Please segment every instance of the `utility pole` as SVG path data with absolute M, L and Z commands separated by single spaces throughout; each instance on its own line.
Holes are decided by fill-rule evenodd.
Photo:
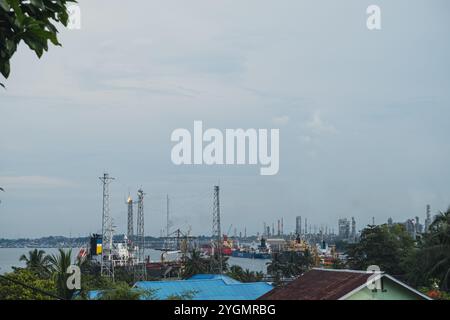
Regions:
M 103 177 L 98 177 L 102 181 L 103 187 L 103 195 L 102 218 L 102 245 L 101 268 L 101 275 L 108 277 L 114 280 L 114 268 L 112 259 L 113 239 L 113 232 L 112 219 L 110 215 L 109 208 L 109 184 L 116 178 L 110 177 L 108 173 L 104 173 Z

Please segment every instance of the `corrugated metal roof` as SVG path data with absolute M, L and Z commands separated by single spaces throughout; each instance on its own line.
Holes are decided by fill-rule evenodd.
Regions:
M 314 269 L 307 272 L 295 280 L 283 287 L 276 288 L 259 298 L 261 300 L 335 300 L 340 298 L 349 292 L 367 282 L 367 280 L 372 274 L 347 270 L 324 270 Z
M 189 291 L 195 291 L 194 300 L 254 300 L 272 289 L 271 285 L 265 282 L 243 283 L 226 276 L 218 275 L 198 275 L 186 280 L 164 281 L 146 281 L 138 282 L 134 285 L 139 288 L 150 289 L 154 289 L 156 298 L 163 300 L 172 295 L 179 295 Z
M 196 275 L 186 280 L 150 281 L 144 281 L 136 282 L 134 286 L 139 288 L 155 290 L 154 295 L 156 299 L 163 300 L 172 295 L 180 295 L 188 291 L 196 291 L 193 300 L 254 300 L 273 289 L 272 285 L 266 282 L 243 283 L 224 275 L 204 274 Z M 99 295 L 100 291 L 91 291 L 89 295 L 91 299 L 95 299 Z
M 228 276 L 215 274 L 198 274 L 189 278 L 188 280 L 206 280 L 217 279 L 221 279 L 227 284 L 237 284 L 241 283 L 241 282 L 232 278 Z

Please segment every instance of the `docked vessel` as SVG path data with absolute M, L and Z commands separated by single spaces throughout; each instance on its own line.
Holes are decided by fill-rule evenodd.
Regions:
M 240 258 L 259 259 L 271 259 L 272 256 L 270 247 L 266 242 L 265 238 L 261 238 L 261 241 L 259 245 L 257 245 L 253 243 L 249 246 L 240 246 L 239 248 L 232 250 L 231 256 L 234 257 Z

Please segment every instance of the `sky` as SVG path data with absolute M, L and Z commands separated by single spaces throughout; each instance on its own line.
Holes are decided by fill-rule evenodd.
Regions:
M 40 60 L 22 43 L 11 62 L 11 74 L 0 94 L 0 186 L 6 190 L 0 193 L 0 238 L 35 237 L 51 235 L 84 236 L 101 230 L 102 191 L 99 177 L 106 171 L 116 179 L 111 183 L 111 210 L 117 233 L 126 233 L 126 196 L 135 197 L 139 187 L 145 191 L 145 234 L 159 236 L 165 226 L 166 194 L 170 197 L 171 229 L 189 230 L 193 234 L 212 234 L 213 185 L 220 185 L 222 231 L 255 234 L 283 217 L 285 233 L 293 231 L 297 214 L 308 219 L 308 224 L 337 229 L 337 218 L 354 216 L 359 230 L 371 222 L 383 223 L 391 216 L 396 222 L 419 216 L 423 223 L 426 205 L 430 204 L 433 213 L 446 209 L 450 203 L 450 125 L 450 42 L 450 3 L 445 0 L 421 1 L 383 1 L 379 0 L 317 1 L 136 0 L 129 6 L 118 0 L 79 0 L 81 12 L 81 29 L 61 30 L 59 37 L 62 47 L 52 47 Z M 256 165 L 196 166 L 175 166 L 171 160 L 171 133 L 178 128 L 193 129 L 194 120 L 202 120 L 205 128 L 231 129 L 238 128 L 278 128 L 280 132 L 280 169 L 277 175 L 261 176 Z M 381 30 L 368 30 L 366 9 L 371 3 L 381 7 Z

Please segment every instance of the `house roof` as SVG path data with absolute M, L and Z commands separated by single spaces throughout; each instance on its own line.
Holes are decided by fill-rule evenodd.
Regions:
M 216 274 L 198 274 L 189 278 L 188 280 L 221 280 L 227 284 L 240 284 L 241 282 L 232 278 L 228 276 Z
M 365 271 L 321 269 L 317 268 L 305 273 L 295 280 L 283 287 L 276 288 L 257 299 L 264 300 L 337 300 L 346 298 L 365 287 L 368 279 L 374 273 L 369 273 Z M 423 298 L 430 299 L 417 291 L 387 274 L 381 273 L 379 277 L 386 277 Z
M 164 281 L 143 281 L 135 283 L 135 287 L 147 289 L 155 289 L 155 295 L 157 299 L 167 299 L 168 296 L 181 294 L 187 291 L 195 291 L 194 300 L 254 300 L 274 288 L 269 284 L 265 282 L 242 283 L 226 276 L 220 275 L 203 274 L 194 276 L 186 280 Z
M 260 297 L 261 300 L 336 300 L 355 289 L 366 283 L 368 278 L 372 274 L 357 272 L 332 272 L 319 269 L 313 269 L 299 277 L 285 286 L 278 288 L 276 288 Z

